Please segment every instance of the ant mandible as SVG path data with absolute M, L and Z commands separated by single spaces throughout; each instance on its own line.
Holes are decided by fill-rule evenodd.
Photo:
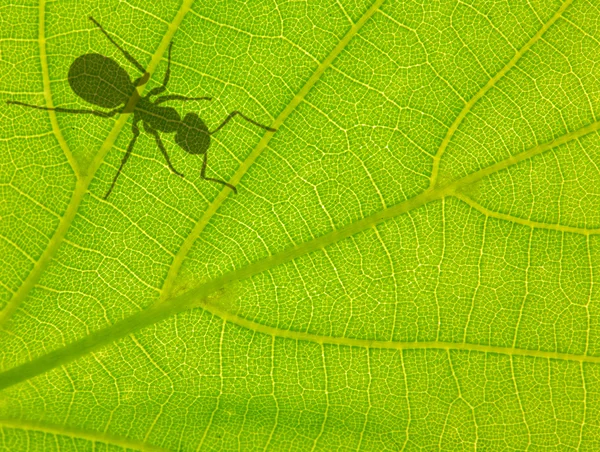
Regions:
M 108 39 L 143 75 L 132 82 L 127 72 L 112 59 L 96 53 L 91 53 L 80 56 L 72 64 L 69 70 L 68 79 L 71 88 L 79 97 L 92 104 L 113 110 L 107 111 L 44 107 L 11 100 L 6 103 L 37 109 L 76 114 L 89 114 L 105 118 L 112 117 L 118 113 L 133 113 L 132 128 L 133 135 L 120 166 L 104 199 L 110 195 L 121 172 L 132 152 L 136 141 L 140 133 L 139 123 L 142 122 L 145 131 L 153 136 L 171 171 L 179 176 L 184 177 L 172 164 L 158 132 L 175 133 L 175 142 L 188 153 L 204 155 L 201 173 L 202 179 L 219 183 L 230 188 L 237 194 L 237 189 L 232 185 L 222 180 L 206 177 L 207 159 L 207 151 L 210 145 L 210 136 L 220 130 L 235 117 L 238 116 L 250 123 L 271 132 L 277 131 L 257 122 L 238 111 L 231 112 L 221 124 L 211 131 L 196 113 L 187 113 L 183 120 L 174 108 L 159 105 L 168 101 L 187 101 L 212 100 L 212 97 L 187 97 L 179 95 L 163 95 L 154 101 L 150 98 L 166 91 L 170 76 L 171 55 L 172 41 L 169 46 L 167 69 L 161 86 L 150 90 L 146 96 L 140 98 L 137 88 L 147 82 L 150 76 L 136 59 L 112 39 L 112 38 L 94 18 L 90 19 Z

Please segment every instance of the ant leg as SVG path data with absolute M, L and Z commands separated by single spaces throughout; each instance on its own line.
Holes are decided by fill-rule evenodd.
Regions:
M 16 101 L 9 100 L 5 103 L 23 106 L 30 108 L 48 111 L 53 111 L 65 113 L 78 114 L 89 114 L 105 118 L 111 117 L 118 113 L 122 109 L 117 109 L 106 112 L 94 110 L 76 109 L 70 109 L 58 107 L 52 108 L 34 105 Z
M 165 102 L 173 100 L 179 100 L 184 102 L 189 101 L 194 101 L 205 100 L 210 101 L 213 99 L 210 97 L 189 97 L 178 95 L 166 95 L 168 96 L 163 96 L 159 97 L 155 102 L 154 100 L 154 105 L 158 105 Z
M 204 153 L 204 158 L 202 167 L 201 172 L 201 176 L 204 180 L 216 182 L 228 187 L 237 195 L 237 191 L 236 187 L 222 180 L 206 177 L 205 172 L 206 174 L 207 162 L 207 152 Z
M 170 78 L 171 64 L 171 51 L 173 42 L 171 41 L 169 45 L 168 56 L 168 63 L 166 72 L 161 86 L 150 90 L 147 96 L 148 98 L 152 96 L 160 94 L 166 90 Z
M 120 50 L 127 60 L 131 62 L 141 73 L 145 75 L 146 71 L 140 63 L 130 54 L 123 48 L 113 40 L 110 36 L 98 22 L 91 16 L 89 18 L 100 30 L 109 40 L 112 44 Z
M 251 119 L 238 111 L 234 111 L 229 114 L 227 118 L 214 130 L 208 133 L 213 134 L 221 129 L 230 121 L 236 116 L 238 115 L 248 122 L 264 129 L 270 132 L 276 132 L 276 129 L 271 128 L 261 124 Z
M 173 166 L 168 155 L 160 137 L 157 131 L 145 125 L 145 129 L 154 136 L 155 140 L 165 159 L 171 171 L 181 177 L 184 177 L 184 175 L 176 170 Z
M 119 176 L 122 170 L 129 158 L 131 154 L 134 147 L 136 141 L 140 133 L 139 128 L 137 124 L 138 121 L 134 121 L 132 128 L 133 136 L 128 146 L 128 148 L 123 158 L 120 166 L 115 176 L 114 177 L 110 187 L 106 194 L 105 193 L 104 199 L 107 199 L 112 191 Z

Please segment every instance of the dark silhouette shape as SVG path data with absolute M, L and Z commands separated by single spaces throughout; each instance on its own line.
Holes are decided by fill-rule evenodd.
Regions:
M 196 113 L 189 113 L 182 119 L 174 108 L 159 105 L 169 101 L 186 101 L 212 100 L 212 97 L 189 97 L 178 95 L 167 95 L 159 97 L 153 101 L 151 97 L 161 94 L 167 89 L 170 73 L 172 42 L 169 46 L 167 69 L 161 86 L 150 90 L 146 96 L 140 97 L 136 88 L 147 82 L 150 75 L 127 51 L 117 44 L 94 18 L 89 18 L 110 41 L 143 75 L 132 82 L 128 73 L 112 59 L 96 53 L 85 54 L 77 58 L 71 65 L 68 76 L 69 83 L 73 91 L 80 97 L 91 104 L 113 110 L 105 111 L 80 109 L 50 108 L 10 100 L 6 103 L 32 108 L 74 114 L 89 114 L 105 118 L 111 117 L 119 113 L 133 113 L 132 128 L 133 135 L 119 168 L 104 198 L 106 200 L 112 191 L 119 176 L 130 156 L 140 132 L 139 123 L 142 122 L 145 131 L 153 136 L 171 171 L 180 177 L 184 176 L 173 167 L 159 133 L 175 133 L 175 142 L 189 154 L 204 154 L 201 172 L 202 179 L 219 183 L 230 188 L 237 194 L 237 188 L 223 180 L 206 177 L 207 159 L 207 151 L 210 145 L 210 136 L 220 130 L 234 118 L 238 116 L 250 123 L 271 132 L 276 130 L 256 122 L 238 111 L 234 111 L 212 132 Z

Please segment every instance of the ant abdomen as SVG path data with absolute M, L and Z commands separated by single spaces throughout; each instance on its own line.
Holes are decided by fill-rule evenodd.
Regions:
M 182 149 L 191 154 L 204 154 L 208 149 L 210 145 L 210 133 L 207 126 L 199 117 L 196 113 L 188 113 L 179 125 L 175 137 L 175 141 Z

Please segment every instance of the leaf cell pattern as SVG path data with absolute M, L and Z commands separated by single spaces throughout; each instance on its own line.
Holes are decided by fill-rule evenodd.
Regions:
M 25 2 L 0 5 L 0 99 L 67 108 L 85 107 L 69 89 L 67 70 L 76 57 L 93 51 L 112 58 L 133 74 L 134 69 L 87 21 L 92 13 L 153 76 L 139 93 L 161 85 L 169 44 L 174 43 L 170 93 L 193 97 L 211 96 L 215 101 L 192 107 L 211 126 L 238 108 L 278 131 L 274 135 L 243 123 L 213 139 L 211 169 L 241 191 L 236 197 L 219 185 L 202 183 L 199 158 L 178 151 L 172 136 L 162 137 L 184 179 L 172 176 L 151 138 L 142 134 L 111 198 L 103 199 L 130 140 L 131 114 L 105 119 L 27 110 L 10 104 L 0 112 L 0 240 L 2 268 L 0 283 L 0 450 L 94 450 L 536 450 L 598 450 L 600 446 L 600 208 L 600 8 L 592 1 L 314 1 L 137 2 Z

